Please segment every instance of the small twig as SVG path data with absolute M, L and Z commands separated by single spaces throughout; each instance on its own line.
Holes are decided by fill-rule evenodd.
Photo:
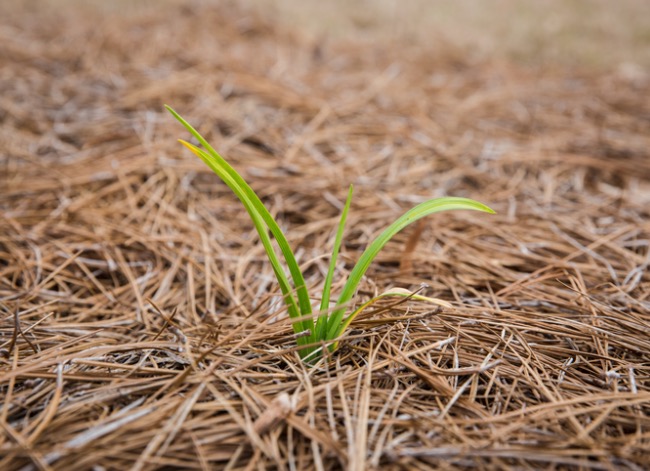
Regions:
M 19 306 L 16 306 L 14 313 L 14 330 L 12 334 L 12 338 L 9 345 L 8 350 L 8 356 L 10 356 L 17 341 L 18 334 L 20 334 L 27 343 L 32 349 L 35 354 L 39 352 L 22 330 L 20 325 L 19 312 Z
M 177 312 L 177 308 L 175 307 L 169 319 L 155 303 L 151 298 L 147 298 L 147 300 L 164 320 L 165 321 L 163 325 L 159 330 L 152 340 L 152 341 L 156 341 L 158 338 L 167 327 L 171 325 L 178 330 L 180 330 L 178 326 L 173 322 L 173 320 Z

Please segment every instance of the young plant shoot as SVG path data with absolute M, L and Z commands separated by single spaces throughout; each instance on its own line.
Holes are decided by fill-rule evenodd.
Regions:
M 198 141 L 203 149 L 183 140 L 178 141 L 204 161 L 235 194 L 244 206 L 255 226 L 273 269 L 286 304 L 300 350 L 300 356 L 305 360 L 311 362 L 321 357 L 325 348 L 332 352 L 337 349 L 339 339 L 358 313 L 379 299 L 388 296 L 410 297 L 445 306 L 449 303 L 396 289 L 389 291 L 369 301 L 349 314 L 348 309 L 359 284 L 371 263 L 385 245 L 393 236 L 412 223 L 430 214 L 442 211 L 464 209 L 495 213 L 492 209 L 476 201 L 467 198 L 449 197 L 433 199 L 422 203 L 409 210 L 385 229 L 366 249 L 350 273 L 333 309 L 330 309 L 331 288 L 338 254 L 341 246 L 346 219 L 351 203 L 353 188 L 350 186 L 336 234 L 328 271 L 324 283 L 322 297 L 318 313 L 314 322 L 311 301 L 304 278 L 292 250 L 279 226 L 253 190 L 232 166 L 228 164 L 202 136 L 170 106 L 165 107 Z M 271 234 L 288 269 L 288 274 L 284 269 L 272 240 Z

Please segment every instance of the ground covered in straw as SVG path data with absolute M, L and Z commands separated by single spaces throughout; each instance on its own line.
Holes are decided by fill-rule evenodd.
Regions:
M 82 3 L 5 2 L 0 15 L 0 469 L 283 469 L 505 469 L 643 469 L 650 456 L 650 78 L 642 66 L 631 64 L 595 72 L 482 58 L 441 43 L 335 38 L 301 34 L 239 6 L 173 2 L 97 8 Z M 406 209 L 430 197 L 453 195 L 475 198 L 497 209 L 498 215 L 465 212 L 437 214 L 404 231 L 390 243 L 363 280 L 356 304 L 395 285 L 447 300 L 454 308 L 441 310 L 417 301 L 379 304 L 359 317 L 329 362 L 310 368 L 302 364 L 266 256 L 240 204 L 205 166 L 175 141 L 189 136 L 162 108 L 167 102 L 194 124 L 244 175 L 285 228 L 315 294 L 324 278 L 336 223 L 350 183 L 356 187 L 337 278 L 342 280 L 369 240 Z

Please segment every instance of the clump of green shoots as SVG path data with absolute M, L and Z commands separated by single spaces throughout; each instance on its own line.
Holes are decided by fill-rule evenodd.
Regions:
M 203 149 L 183 140 L 178 140 L 207 164 L 234 193 L 242 203 L 250 216 L 268 256 L 286 303 L 298 344 L 301 359 L 311 362 L 321 357 L 325 348 L 332 352 L 337 349 L 339 339 L 350 324 L 360 312 L 381 298 L 388 296 L 410 297 L 443 305 L 448 303 L 398 289 L 392 290 L 372 299 L 348 314 L 348 307 L 362 278 L 373 260 L 389 240 L 408 225 L 430 214 L 447 210 L 464 209 L 495 213 L 492 209 L 476 201 L 467 198 L 449 197 L 433 199 L 422 203 L 409 210 L 385 229 L 366 249 L 350 273 L 333 309 L 330 309 L 330 293 L 338 255 L 341 245 L 346 219 L 351 203 L 353 189 L 351 185 L 340 219 L 328 271 L 324 283 L 320 306 L 315 322 L 312 312 L 312 306 L 303 275 L 285 236 L 277 223 L 253 190 L 232 166 L 228 164 L 200 134 L 171 107 L 165 107 L 198 141 Z M 290 272 L 285 272 L 270 236 L 270 231 Z

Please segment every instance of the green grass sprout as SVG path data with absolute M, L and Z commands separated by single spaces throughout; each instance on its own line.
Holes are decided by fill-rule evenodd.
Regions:
M 410 224 L 428 215 L 442 211 L 463 209 L 494 213 L 492 209 L 481 203 L 467 198 L 447 197 L 428 200 L 412 208 L 387 227 L 366 249 L 350 273 L 334 306 L 330 309 L 331 290 L 347 217 L 351 204 L 354 188 L 350 186 L 336 234 L 328 271 L 324 281 L 320 306 L 315 321 L 310 298 L 303 275 L 285 236 L 277 223 L 254 191 L 239 174 L 191 125 L 169 106 L 164 106 L 190 133 L 202 145 L 203 149 L 183 140 L 178 141 L 203 160 L 233 192 L 245 207 L 259 236 L 270 262 L 286 304 L 298 345 L 302 347 L 299 351 L 302 359 L 311 362 L 321 357 L 326 347 L 330 353 L 337 349 L 342 335 L 359 313 L 384 297 L 406 297 L 448 307 L 449 303 L 397 288 L 389 290 L 370 300 L 346 315 L 359 284 L 371 263 L 390 239 Z M 272 240 L 274 239 L 288 269 L 288 274 L 284 269 Z

